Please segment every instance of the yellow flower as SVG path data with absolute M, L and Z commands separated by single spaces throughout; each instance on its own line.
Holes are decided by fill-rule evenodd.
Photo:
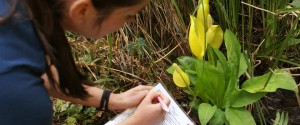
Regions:
M 219 49 L 222 43 L 223 39 L 223 35 L 224 35 L 223 31 L 220 26 L 216 25 L 212 25 L 208 30 L 206 33 L 206 40 L 208 43 L 209 44 L 214 48 Z
M 204 28 L 202 23 L 198 21 L 197 20 L 194 16 L 190 16 L 191 24 L 189 32 L 189 45 L 193 54 L 199 59 L 202 60 L 205 52 L 204 42 L 205 43 L 204 37 L 205 33 Z
M 180 67 L 175 63 L 173 63 L 174 72 L 173 73 L 173 80 L 175 84 L 179 87 L 188 87 L 190 85 L 190 81 L 188 75 L 180 69 Z
M 197 14 L 197 18 L 202 24 L 203 25 L 205 24 L 204 21 L 204 19 L 206 19 L 207 22 L 209 21 L 207 19 L 209 18 L 208 16 L 210 12 L 209 0 L 204 0 L 201 2 L 203 3 L 198 6 Z M 207 28 L 209 28 L 208 24 L 207 26 Z M 205 16 L 205 18 L 203 17 Z M 207 25 L 208 23 L 206 23 Z M 211 19 L 211 16 L 210 17 Z
M 197 11 L 197 17 L 195 17 L 191 15 L 190 18 L 190 22 L 191 24 L 189 32 L 189 44 L 192 52 L 198 59 L 203 60 L 208 43 L 209 44 L 214 48 L 218 49 L 221 45 L 223 41 L 223 34 L 224 34 L 221 28 L 217 25 L 213 25 L 213 19 L 209 13 L 210 12 L 209 7 L 209 0 L 203 0 L 202 4 L 199 7 Z M 206 30 L 205 28 L 204 26 L 206 26 Z M 203 20 L 206 19 L 206 21 Z M 205 14 L 205 19 L 204 17 Z

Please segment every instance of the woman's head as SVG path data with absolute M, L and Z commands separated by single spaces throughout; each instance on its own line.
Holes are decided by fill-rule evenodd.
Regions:
M 76 66 L 72 55 L 71 48 L 64 33 L 64 30 L 70 30 L 84 36 L 97 38 L 114 31 L 120 28 L 125 22 L 130 21 L 133 16 L 148 3 L 149 0 L 25 0 L 27 1 L 19 0 L 8 1 L 11 4 L 13 4 L 11 12 L 4 17 L 0 17 L 0 25 L 1 25 L 13 18 L 16 12 L 17 5 L 25 5 L 27 12 L 26 14 L 32 22 L 43 46 L 46 54 L 50 59 L 51 64 L 55 65 L 59 73 L 59 86 L 61 91 L 66 94 L 74 97 L 78 97 L 83 99 L 88 96 L 82 84 L 89 85 L 93 84 L 88 80 L 86 76 L 82 75 Z M 53 85 L 54 80 L 48 66 L 46 70 L 50 81 Z
M 138 11 L 142 9 L 148 2 L 148 0 L 68 0 L 68 2 L 64 4 L 64 9 L 62 19 L 62 24 L 65 29 L 70 30 L 84 36 L 93 38 L 97 38 L 117 30 L 127 22 L 131 21 Z

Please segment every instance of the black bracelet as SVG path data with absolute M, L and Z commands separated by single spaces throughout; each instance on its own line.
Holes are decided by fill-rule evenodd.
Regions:
M 99 110 L 103 111 L 107 111 L 108 110 L 108 106 L 109 98 L 111 93 L 112 92 L 108 90 L 104 90 L 100 101 L 100 105 Z

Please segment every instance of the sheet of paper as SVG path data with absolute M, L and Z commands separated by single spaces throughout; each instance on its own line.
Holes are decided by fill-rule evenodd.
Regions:
M 190 120 L 190 119 L 185 113 L 179 106 L 176 102 L 170 95 L 160 82 L 151 90 L 154 91 L 159 91 L 170 99 L 170 103 L 168 107 L 169 107 L 170 110 L 171 111 L 166 114 L 165 119 L 160 125 L 194 125 L 193 121 Z M 128 117 L 133 114 L 136 108 L 132 108 L 125 111 L 117 116 L 111 121 L 110 121 L 104 125 L 113 125 L 123 121 Z

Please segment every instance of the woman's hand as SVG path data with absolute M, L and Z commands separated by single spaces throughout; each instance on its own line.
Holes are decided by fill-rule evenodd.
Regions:
M 134 107 L 138 106 L 145 97 L 149 92 L 152 88 L 153 87 L 149 86 L 140 85 L 138 86 L 120 94 L 111 94 L 108 107 L 111 110 L 123 110 Z
M 157 97 L 160 96 L 164 102 L 168 105 L 169 105 L 170 101 L 167 97 L 163 96 L 161 93 L 157 92 L 149 92 L 148 94 L 143 100 L 137 108 L 133 115 L 131 116 L 123 122 L 119 124 L 124 125 L 132 124 L 149 125 L 157 125 L 163 121 L 166 113 L 162 108 L 162 105 L 158 102 Z

